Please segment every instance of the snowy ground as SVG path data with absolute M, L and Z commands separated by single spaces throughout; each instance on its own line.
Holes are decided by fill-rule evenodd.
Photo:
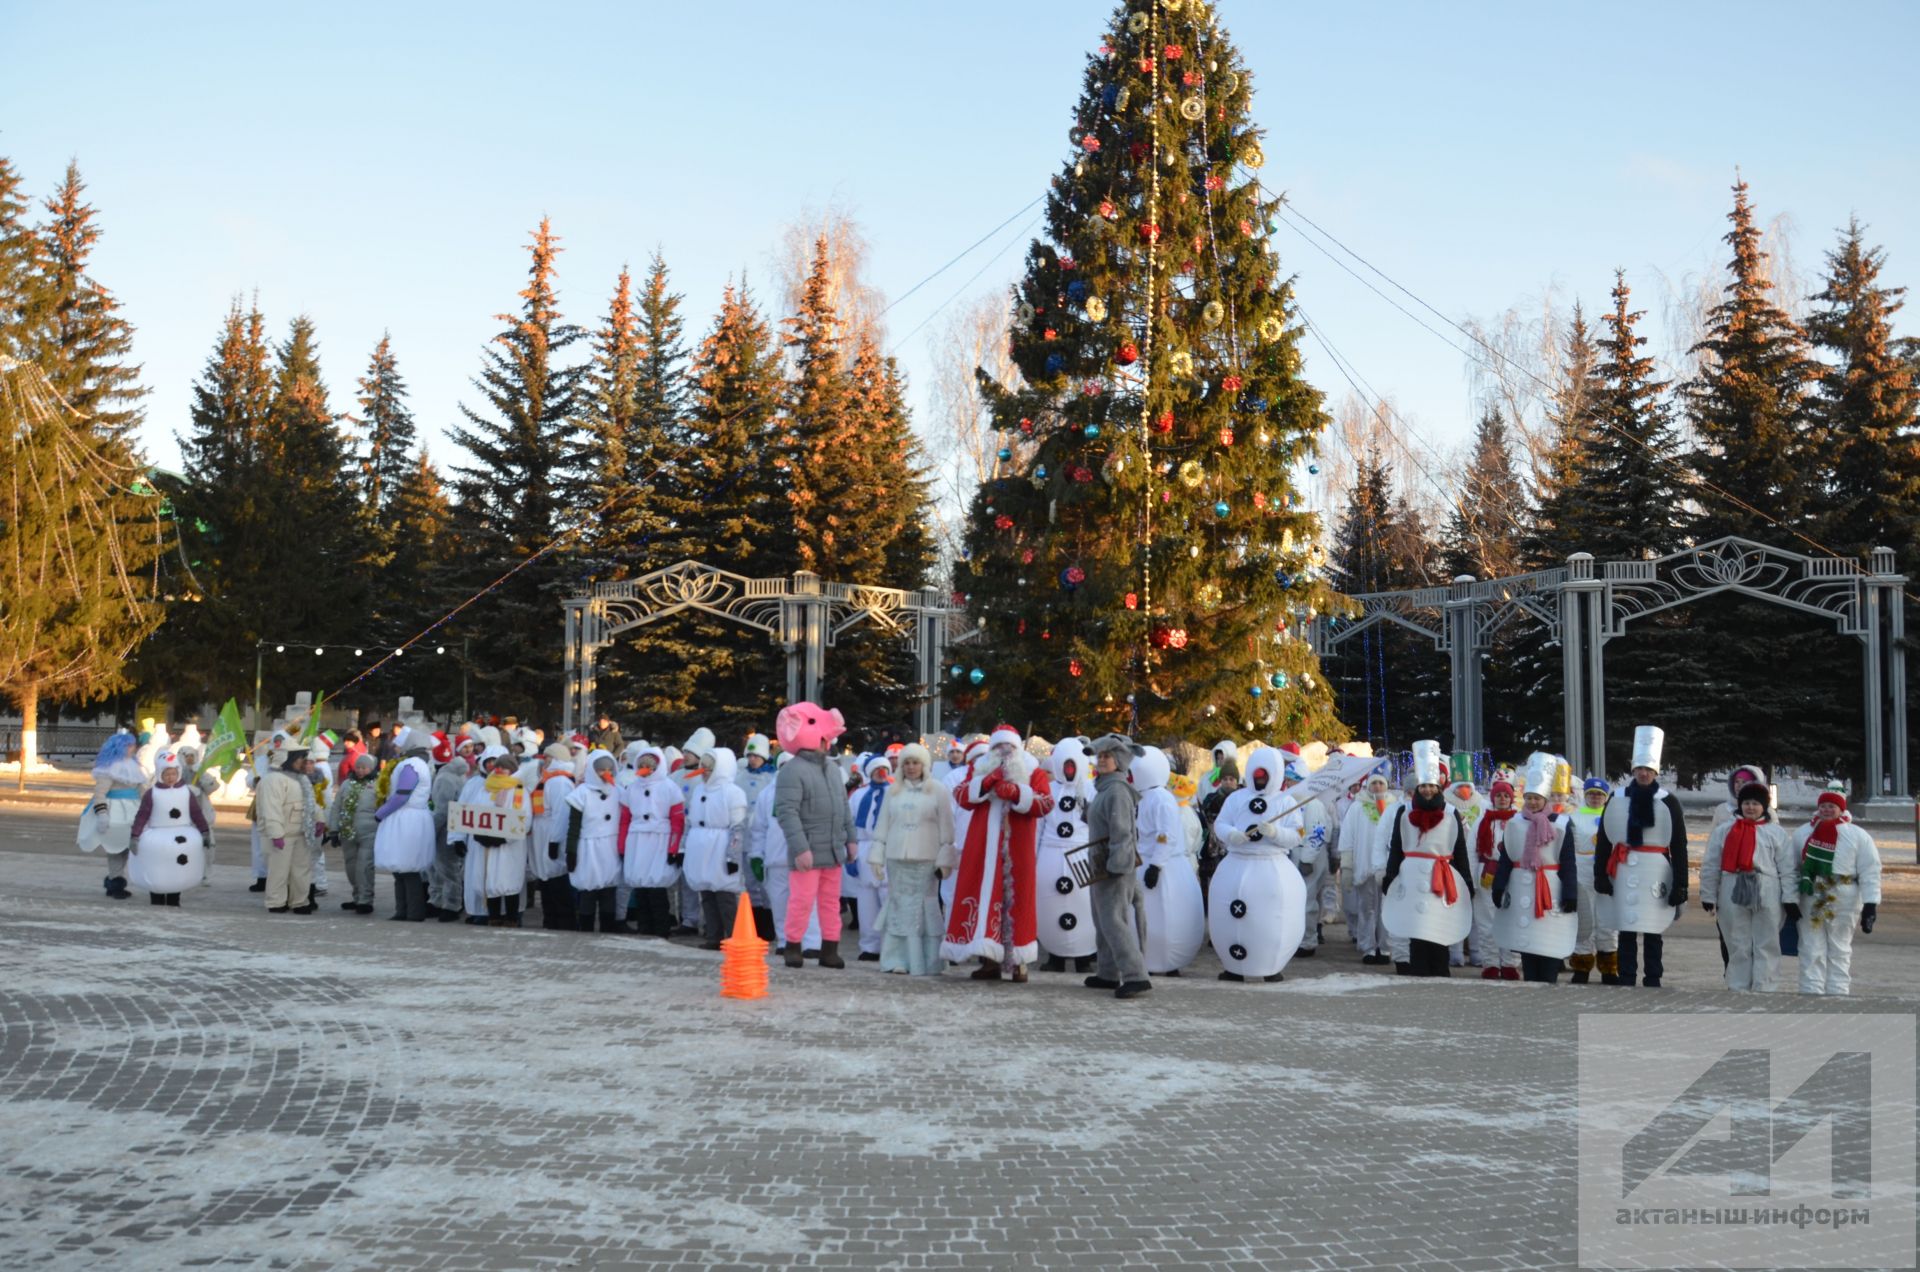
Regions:
M 1135 1004 L 1079 989 L 1077 977 L 1044 976 L 1024 987 L 882 977 L 865 964 L 840 972 L 775 969 L 768 1001 L 721 1001 L 716 954 L 633 938 L 398 924 L 328 911 L 309 918 L 265 915 L 231 846 L 214 884 L 173 911 L 100 899 L 98 860 L 71 853 L 69 817 L 9 809 L 0 824 L 0 1268 L 574 1268 L 1440 1267 L 1537 1269 L 1574 1263 L 1574 1032 L 1583 1011 L 1748 1012 L 1760 1004 L 1717 991 L 1720 964 L 1707 920 L 1691 911 L 1670 944 L 1667 991 L 1403 980 L 1362 968 L 1336 926 L 1319 958 L 1294 963 L 1283 986 L 1222 985 L 1211 956 Z M 1859 943 L 1855 1000 L 1771 999 L 1784 1012 L 1914 1011 L 1914 878 L 1897 881 L 1879 932 Z

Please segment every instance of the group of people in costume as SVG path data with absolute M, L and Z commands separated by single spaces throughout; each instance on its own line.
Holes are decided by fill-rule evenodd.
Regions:
M 950 964 L 976 964 L 971 979 L 1027 981 L 1031 969 L 1084 972 L 1086 985 L 1132 999 L 1187 968 L 1210 941 L 1228 981 L 1279 981 L 1289 960 L 1316 954 L 1324 922 L 1341 916 L 1365 963 L 1431 977 L 1471 963 L 1487 978 L 1585 983 L 1662 985 L 1664 934 L 1688 898 L 1688 843 L 1682 807 L 1659 783 L 1662 731 L 1638 728 L 1627 782 L 1588 778 L 1576 793 L 1566 761 L 1542 752 L 1478 789 L 1468 759 L 1417 741 L 1399 790 L 1384 759 L 1349 788 L 1294 792 L 1310 772 L 1299 748 L 1220 742 L 1204 776 L 1179 775 L 1170 753 L 1118 734 L 1041 743 L 1008 726 L 931 750 L 917 741 L 858 756 L 833 754 L 846 726 L 839 712 L 802 701 L 780 711 L 772 740 L 755 732 L 737 754 L 702 727 L 678 747 L 613 740 L 617 754 L 580 735 L 547 743 L 536 730 L 467 724 L 451 735 L 423 721 L 397 728 L 385 763 L 358 746 L 335 759 L 331 739 L 276 731 L 255 746 L 248 776 L 254 885 L 271 913 L 313 914 L 328 889 L 324 848 L 338 847 L 346 872 L 343 911 L 372 914 L 376 870 L 392 875 L 395 919 L 517 926 L 536 907 L 546 928 L 667 936 L 692 932 L 717 950 L 746 892 L 757 924 L 790 966 L 842 967 L 843 923 L 858 928 L 857 956 L 895 974 L 937 975 Z M 1718 923 L 1729 989 L 1772 990 L 1785 937 L 1798 940 L 1802 992 L 1848 993 L 1853 930 L 1873 931 L 1879 899 L 1879 854 L 1837 791 L 1824 794 L 1805 827 L 1781 826 L 1760 769 L 1736 768 L 1699 867 L 1702 906 Z M 79 846 L 107 853 L 107 896 L 145 889 L 159 906 L 206 882 L 214 845 L 213 775 L 199 772 L 198 735 L 152 747 L 120 734 L 100 752 Z

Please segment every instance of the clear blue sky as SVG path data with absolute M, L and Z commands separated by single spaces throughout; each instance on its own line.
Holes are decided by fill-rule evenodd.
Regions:
M 153 459 L 174 463 L 191 390 L 230 297 L 254 291 L 276 330 L 301 311 L 316 319 L 336 409 L 350 409 L 353 381 L 382 330 L 389 328 L 435 458 L 483 349 L 522 282 L 526 233 L 545 212 L 563 236 L 562 305 L 585 325 L 602 309 L 619 265 L 664 249 L 698 334 L 730 272 L 766 277 L 782 227 L 804 207 L 838 201 L 854 210 L 874 246 L 872 280 L 894 297 L 1041 192 L 1065 154 L 1083 56 L 1099 41 L 1106 2 L 565 4 L 88 5 L 0 0 L 0 143 L 38 191 L 50 189 L 70 155 L 79 159 L 106 229 L 95 273 L 124 299 L 152 393 L 145 438 Z M 1490 316 L 1555 284 L 1598 310 L 1619 264 L 1658 320 L 1663 281 L 1718 268 L 1734 166 L 1744 170 L 1763 219 L 1791 218 L 1800 268 L 1809 272 L 1852 212 L 1889 251 L 1891 282 L 1920 282 L 1920 171 L 1914 140 L 1920 7 L 1910 3 L 1306 4 L 1227 0 L 1220 13 L 1256 74 L 1256 115 L 1268 129 L 1266 177 L 1302 210 L 1452 317 Z M 1464 361 L 1283 228 L 1277 240 L 1307 309 L 1364 376 L 1443 450 L 1461 441 L 1472 409 Z M 984 252 L 912 297 L 888 321 L 901 338 L 987 259 Z M 1347 391 L 1339 373 L 1310 345 L 1308 374 L 1334 397 Z M 974 293 L 1003 287 L 1021 257 L 1016 248 L 978 280 Z M 900 351 L 924 384 L 925 332 Z M 1920 296 L 1902 326 L 1920 335 Z

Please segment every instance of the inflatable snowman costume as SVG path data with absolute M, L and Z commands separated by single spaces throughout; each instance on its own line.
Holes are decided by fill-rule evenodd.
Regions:
M 1222 981 L 1282 980 L 1284 966 L 1301 948 L 1307 924 L 1307 885 L 1293 859 L 1300 846 L 1299 832 L 1281 810 L 1286 802 L 1280 791 L 1283 757 L 1272 747 L 1260 747 L 1248 755 L 1244 785 L 1227 797 L 1216 817 L 1213 829 L 1227 851 L 1212 877 L 1208 926 L 1211 943 L 1223 966 Z
M 1076 971 L 1090 971 L 1096 947 L 1091 908 L 1086 815 L 1093 791 L 1091 767 L 1083 739 L 1068 736 L 1057 743 L 1047 763 L 1055 796 L 1054 812 L 1043 821 L 1038 837 L 1036 867 L 1036 899 L 1038 940 L 1047 957 L 1040 970 L 1066 971 L 1065 959 L 1074 959 Z
M 133 886 L 150 892 L 154 904 L 178 905 L 180 892 L 199 886 L 204 868 L 205 836 L 209 829 L 188 776 L 186 765 L 175 749 L 160 751 L 155 758 L 156 783 L 141 798 L 134 820 L 128 875 Z
M 1185 831 L 1176 799 L 1167 788 L 1172 766 L 1164 751 L 1150 746 L 1130 764 L 1130 778 L 1140 795 L 1135 825 L 1146 929 L 1143 951 L 1149 975 L 1176 975 L 1192 962 L 1205 938 L 1205 906 L 1196 868 L 1187 852 Z

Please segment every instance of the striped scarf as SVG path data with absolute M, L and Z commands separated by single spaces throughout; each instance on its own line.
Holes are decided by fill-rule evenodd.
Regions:
M 1834 820 L 1816 822 L 1805 845 L 1800 868 L 1798 890 L 1803 895 L 1811 896 L 1814 891 L 1815 878 L 1829 879 L 1833 876 L 1834 858 L 1838 835 L 1839 822 Z

